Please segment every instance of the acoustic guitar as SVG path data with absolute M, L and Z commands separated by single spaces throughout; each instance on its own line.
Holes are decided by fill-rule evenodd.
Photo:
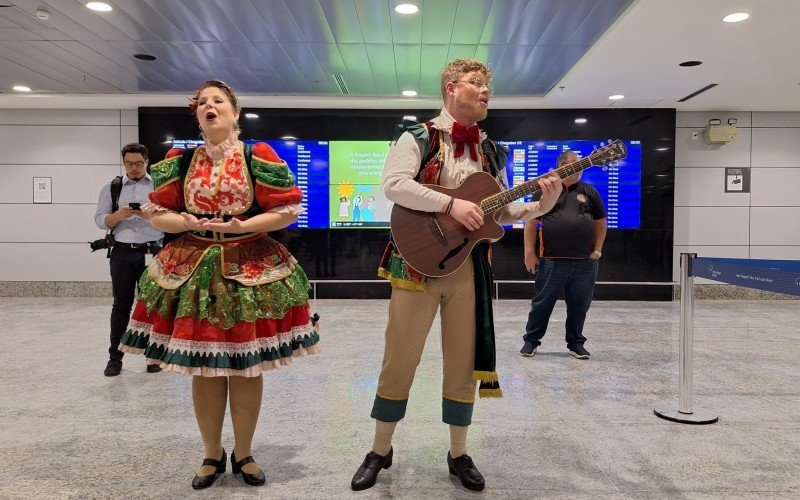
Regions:
M 484 224 L 477 230 L 471 231 L 449 214 L 418 211 L 394 204 L 391 215 L 391 231 L 396 249 L 410 266 L 426 276 L 441 277 L 453 273 L 463 265 L 475 245 L 482 240 L 498 241 L 505 232 L 495 219 L 497 211 L 515 200 L 540 191 L 539 180 L 555 174 L 562 179 L 593 166 L 602 166 L 626 157 L 627 151 L 624 144 L 618 139 L 607 145 L 595 150 L 584 158 L 564 165 L 546 174 L 504 191 L 494 178 L 488 173 L 478 172 L 471 174 L 457 188 L 446 188 L 435 185 L 425 185 L 430 189 L 446 194 L 454 198 L 468 200 L 480 206 L 484 213 Z

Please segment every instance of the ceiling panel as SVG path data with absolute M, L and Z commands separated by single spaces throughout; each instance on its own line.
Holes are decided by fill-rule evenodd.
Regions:
M 424 44 L 421 49 L 421 56 L 420 58 L 422 71 L 420 82 L 420 94 L 429 97 L 436 97 L 441 95 L 440 81 L 442 68 L 447 64 L 448 60 L 449 44 L 436 45 L 430 44 Z
M 340 90 L 332 75 L 341 75 L 351 95 L 393 97 L 403 90 L 417 90 L 422 98 L 440 96 L 438 75 L 446 61 L 460 57 L 478 57 L 494 68 L 497 93 L 519 94 L 553 86 L 633 0 L 421 0 L 418 14 L 402 16 L 393 10 L 398 1 L 378 0 L 111 0 L 114 10 L 105 14 L 88 10 L 80 0 L 17 0 L 12 8 L 0 9 L 0 39 L 12 42 L 5 48 L 6 59 L 34 71 L 51 89 L 68 87 L 77 93 L 188 93 L 207 78 L 220 78 L 232 84 L 238 92 L 254 94 L 340 96 Z M 47 8 L 51 17 L 43 23 L 33 15 L 36 8 Z M 157 57 L 153 62 L 138 61 L 131 56 L 140 52 Z M 565 46 L 572 47 L 562 61 L 549 60 Z
M 383 2 L 377 2 L 373 0 L 354 0 L 354 3 L 364 41 L 366 44 L 379 44 L 392 43 L 392 33 L 391 16 L 390 11 Z
M 452 31 L 451 43 L 471 45 L 476 44 L 482 37 L 491 8 L 493 2 L 489 2 L 481 0 L 460 0 L 457 9 Z
M 394 44 L 395 62 L 395 68 L 397 75 L 398 85 L 401 91 L 408 90 L 414 90 L 419 92 L 420 80 L 421 45 L 417 44 L 408 44 L 404 45 L 398 44 Z M 425 96 L 421 93 L 420 96 Z
M 456 12 L 459 4 L 458 0 L 442 0 L 440 1 L 426 2 L 422 8 L 421 25 L 421 41 L 425 44 L 450 44 L 455 29 L 457 31 L 470 29 L 473 35 L 477 32 L 475 27 L 455 26 Z
M 108 74 L 103 75 L 100 69 L 92 66 L 74 55 L 51 42 L 40 41 L 34 44 L 18 42 L 12 42 L 4 45 L 0 51 L 7 53 L 14 52 L 14 56 L 4 54 L 5 57 L 22 65 L 27 66 L 47 76 L 66 83 L 87 93 L 110 93 L 122 91 L 120 87 L 115 84 L 119 78 L 114 75 Z M 100 78 L 94 76 L 100 74 Z
M 531 0 L 528 4 L 518 22 L 509 43 L 512 45 L 535 45 L 539 40 L 550 24 L 553 18 L 559 10 L 560 5 L 569 4 L 572 2 L 557 2 L 549 0 Z M 565 5 L 565 8 L 570 8 L 570 5 Z
M 487 17 L 483 32 L 479 41 L 482 44 L 504 44 L 509 43 L 514 32 L 516 26 L 523 14 L 528 4 L 528 0 L 506 0 L 492 2 L 490 11 Z
M 216 39 L 206 25 L 199 20 L 194 14 L 191 6 L 191 2 L 182 2 L 178 0 L 140 0 L 146 2 L 153 10 L 159 13 L 184 34 L 186 40 L 195 41 L 215 41 Z M 179 41 L 177 40 L 164 40 L 167 41 Z M 146 18 L 142 20 L 146 23 Z M 183 5 L 187 3 L 190 5 Z
M 38 40 L 42 40 L 41 36 L 36 34 L 29 30 L 19 27 L 0 27 L 0 40 L 12 40 L 17 41 Z
M 422 16 L 416 15 L 411 16 L 407 15 L 398 15 L 392 12 L 390 14 L 392 38 L 392 42 L 396 44 L 419 44 L 422 40 Z M 448 29 L 447 26 L 438 26 L 437 29 Z M 452 1 L 450 0 L 442 0 L 445 1 Z
M 301 32 L 305 41 L 311 43 L 336 43 L 333 34 L 323 11 L 316 0 L 293 0 L 290 8 L 292 16 Z
M 44 75 L 27 67 L 6 59 L 0 56 L 0 79 L 4 84 L 4 89 L 11 89 L 12 86 L 22 84 L 51 93 L 78 93 L 79 90 L 63 83 L 57 80 Z
M 338 44 L 339 52 L 346 68 L 348 87 L 351 93 L 364 96 L 373 96 L 378 95 L 377 88 L 373 79 L 373 71 L 371 67 L 369 58 L 364 44 Z
M 389 43 L 382 44 L 366 44 L 365 47 L 373 75 L 373 80 L 376 86 L 376 95 L 383 96 L 397 96 L 400 92 L 398 85 L 395 68 L 396 65 L 393 45 Z M 424 66 L 425 57 L 423 53 L 422 60 Z M 432 46 L 426 45 L 426 49 Z
M 305 93 L 332 94 L 336 91 L 331 80 L 331 75 L 325 73 L 308 44 L 296 43 L 281 43 L 282 53 L 269 54 L 270 61 L 276 60 L 275 67 L 281 74 L 295 92 Z
M 285 3 L 281 0 L 266 2 L 255 0 L 251 0 L 252 6 L 259 14 L 261 19 L 279 43 L 290 42 L 302 43 L 306 41 L 289 9 Z
M 213 36 L 212 41 L 230 42 L 243 41 L 247 39 L 237 26 L 226 14 L 228 7 L 218 5 L 217 3 L 209 1 L 191 1 L 184 0 L 184 4 L 191 4 L 192 13 L 198 20 L 203 25 L 210 31 Z
M 118 17 L 123 17 L 127 18 L 129 23 L 144 27 L 153 36 L 152 40 L 160 40 L 165 42 L 182 41 L 190 41 L 189 37 L 174 24 L 161 12 L 153 7 L 149 2 L 141 0 L 114 0 L 114 5 L 120 9 L 123 13 Z M 117 28 L 124 32 L 131 33 L 126 28 Z M 128 36 L 133 40 L 138 40 L 129 34 Z M 110 20 L 109 22 L 115 23 L 118 21 Z M 146 41 L 143 39 L 137 39 L 141 41 Z
M 356 7 L 352 0 L 324 0 L 319 3 L 333 36 L 334 41 L 339 44 L 345 43 L 349 44 L 360 43 L 364 44 L 364 38 Z

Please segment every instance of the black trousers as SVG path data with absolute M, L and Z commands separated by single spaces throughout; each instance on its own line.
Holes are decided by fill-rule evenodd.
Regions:
M 110 263 L 110 271 L 112 283 L 113 297 L 114 298 L 110 321 L 110 341 L 109 354 L 111 359 L 122 359 L 124 354 L 118 348 L 121 338 L 125 331 L 130 318 L 132 308 L 135 298 L 138 281 L 146 267 L 145 263 L 146 247 L 133 249 L 116 246 L 111 250 Z

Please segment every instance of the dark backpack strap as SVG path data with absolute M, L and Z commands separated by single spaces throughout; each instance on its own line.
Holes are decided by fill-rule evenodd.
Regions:
M 183 151 L 182 156 L 179 173 L 180 181 L 182 186 L 194 155 L 196 148 L 188 148 Z
M 111 181 L 110 190 L 112 202 L 112 213 L 119 210 L 119 205 L 118 203 L 122 188 L 122 176 L 117 176 Z
M 486 154 L 489 161 L 490 174 L 494 177 L 497 177 L 501 170 L 505 167 L 507 162 L 508 152 L 503 146 L 499 146 L 488 138 L 483 143 L 483 149 Z

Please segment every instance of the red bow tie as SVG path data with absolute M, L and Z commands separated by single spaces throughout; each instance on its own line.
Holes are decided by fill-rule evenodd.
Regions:
M 479 142 L 479 129 L 476 124 L 469 128 L 466 128 L 457 122 L 454 122 L 451 133 L 453 144 L 455 145 L 454 158 L 460 158 L 464 153 L 465 144 L 469 144 L 470 158 L 474 161 L 478 161 L 477 150 L 476 146 Z

